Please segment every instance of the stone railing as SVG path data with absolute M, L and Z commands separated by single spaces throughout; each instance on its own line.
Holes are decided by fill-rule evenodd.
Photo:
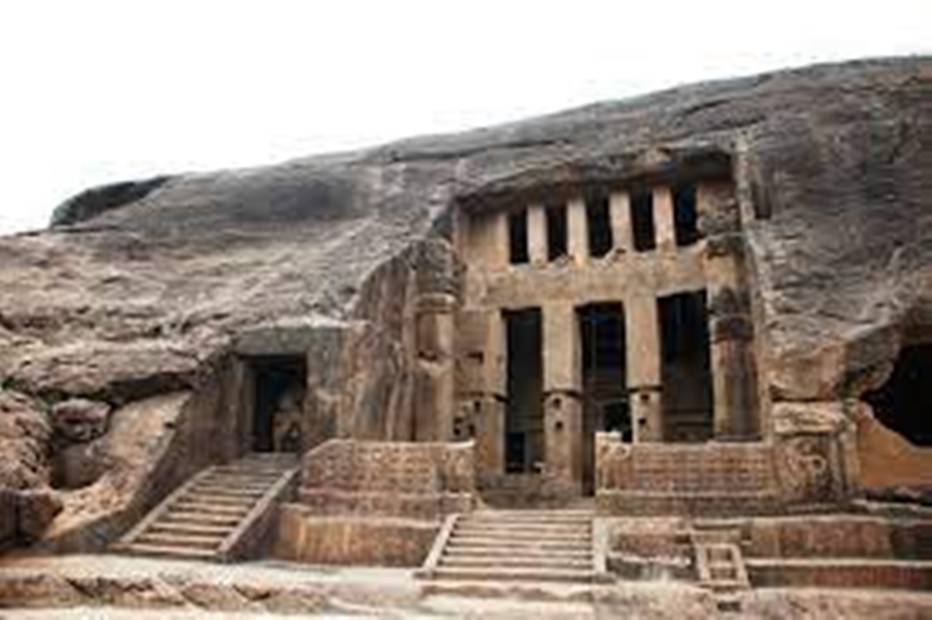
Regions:
M 334 438 L 308 453 L 303 457 L 302 478 L 298 495 L 299 502 L 309 507 L 317 514 L 356 514 L 401 516 L 435 519 L 445 514 L 471 511 L 475 494 L 474 442 L 454 443 L 418 443 L 362 441 Z
M 668 444 L 651 442 L 630 444 L 623 443 L 617 433 L 598 433 L 596 439 L 596 502 L 599 512 L 606 514 L 646 515 L 657 514 L 729 514 L 768 513 L 779 509 L 780 501 L 779 485 L 774 469 L 774 451 L 771 444 L 761 442 L 737 443 Z

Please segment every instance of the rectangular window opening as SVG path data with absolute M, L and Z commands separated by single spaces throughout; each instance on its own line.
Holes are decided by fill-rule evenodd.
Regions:
M 673 197 L 674 209 L 675 237 L 677 246 L 687 246 L 696 243 L 701 237 L 698 227 L 698 216 L 696 196 L 696 189 L 694 185 L 690 184 L 680 186 L 674 189 Z
M 601 194 L 586 199 L 586 209 L 589 249 L 590 257 L 603 257 L 611 251 L 613 242 L 609 210 L 609 200 L 607 195 Z
M 546 215 L 548 260 L 552 261 L 567 255 L 568 232 L 567 225 L 567 209 L 565 204 L 548 205 L 545 210 Z
M 512 264 L 523 264 L 529 262 L 527 210 L 523 209 L 509 215 L 509 262 Z
M 630 218 L 633 235 L 634 250 L 640 252 L 650 251 L 656 248 L 653 201 L 652 191 L 648 190 L 632 192 L 630 200 Z

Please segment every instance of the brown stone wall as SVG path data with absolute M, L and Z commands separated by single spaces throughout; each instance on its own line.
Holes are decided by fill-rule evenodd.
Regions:
M 303 505 L 287 504 L 279 508 L 278 531 L 273 553 L 275 557 L 287 560 L 319 564 L 415 567 L 423 563 L 439 530 L 439 525 L 421 520 L 396 518 L 326 517 L 315 514 L 313 510 Z
M 331 440 L 304 456 L 299 502 L 311 507 L 318 514 L 343 514 L 356 513 L 411 516 L 433 520 L 451 512 L 464 512 L 471 509 L 475 487 L 474 447 L 472 442 L 457 444 L 436 443 L 370 442 L 350 440 Z
M 615 433 L 598 433 L 597 438 L 597 460 L 596 503 L 598 511 L 604 514 L 726 514 L 736 512 L 772 512 L 778 508 L 779 490 L 774 468 L 773 447 L 765 443 L 709 443 L 696 445 L 651 443 L 623 444 Z

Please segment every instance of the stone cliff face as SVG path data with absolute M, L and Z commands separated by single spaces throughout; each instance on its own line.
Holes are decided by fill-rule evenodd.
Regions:
M 225 356 L 250 339 L 304 339 L 320 372 L 311 399 L 329 432 L 404 439 L 412 421 L 411 335 L 404 325 L 413 293 L 453 289 L 456 267 L 447 236 L 451 206 L 480 196 L 505 199 L 541 188 L 635 175 L 668 162 L 686 162 L 710 152 L 730 156 L 741 197 L 743 223 L 760 295 L 762 380 L 772 401 L 839 401 L 883 383 L 903 342 L 932 337 L 932 58 L 906 58 L 828 65 L 680 88 L 620 102 L 609 102 L 518 123 L 452 135 L 418 138 L 357 152 L 297 160 L 263 168 L 166 177 L 89 191 L 60 207 L 50 230 L 0 239 L 0 386 L 29 396 L 39 409 L 71 397 L 91 398 L 118 408 L 149 397 L 209 386 Z

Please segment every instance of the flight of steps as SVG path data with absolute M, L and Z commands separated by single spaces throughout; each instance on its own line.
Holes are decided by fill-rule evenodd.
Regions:
M 594 570 L 592 530 L 593 516 L 590 511 L 566 510 L 491 510 L 450 517 L 444 525 L 425 564 L 418 574 L 420 578 L 448 580 L 543 581 L 551 582 L 588 583 L 602 580 L 604 576 Z
M 699 585 L 711 591 L 715 596 L 717 605 L 720 611 L 740 611 L 740 592 L 751 588 L 740 545 L 742 533 L 739 527 L 721 526 L 710 523 L 694 522 L 691 537 Z
M 256 530 L 280 494 L 284 492 L 297 471 L 298 462 L 295 456 L 272 453 L 251 455 L 228 464 L 208 467 L 195 475 L 166 498 L 116 544 L 112 546 L 112 550 L 132 554 L 217 560 L 229 560 L 236 556 L 247 537 L 262 536 Z

